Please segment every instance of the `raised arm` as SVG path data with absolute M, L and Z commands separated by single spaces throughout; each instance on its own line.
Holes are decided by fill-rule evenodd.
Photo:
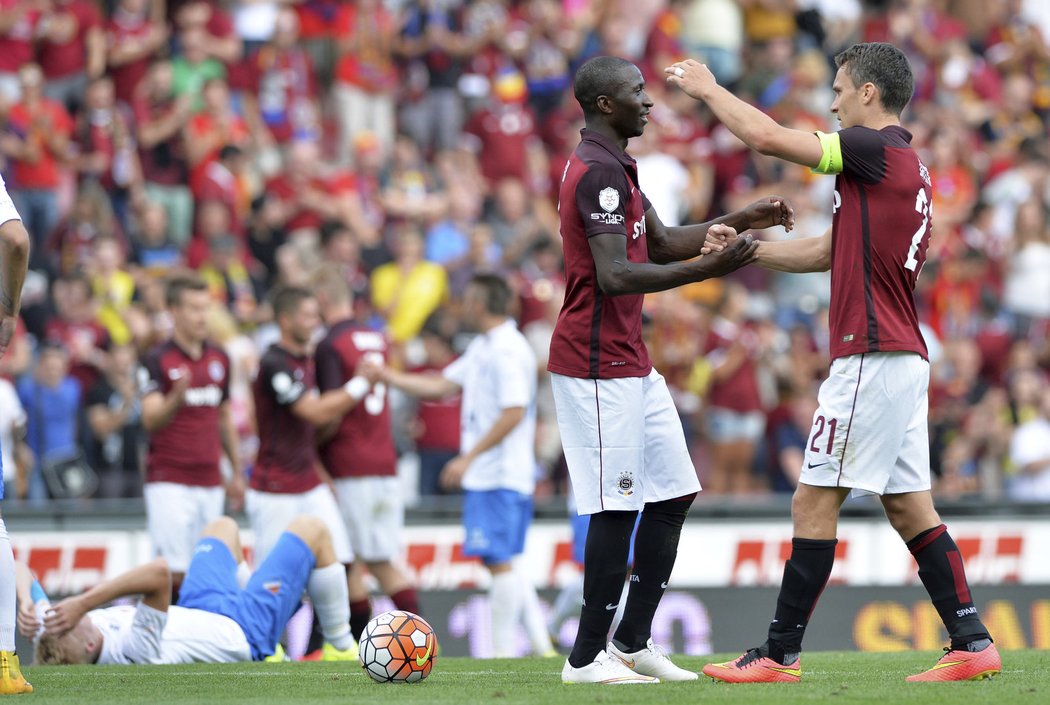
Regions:
M 819 167 L 823 156 L 823 147 L 815 133 L 783 127 L 760 110 L 740 99 L 719 85 L 707 66 L 689 58 L 665 69 L 668 83 L 678 86 L 687 94 L 695 99 L 704 101 L 716 116 L 730 131 L 751 148 L 763 154 L 776 157 L 812 168 Z
M 56 604 L 49 610 L 45 619 L 46 631 L 60 635 L 74 628 L 88 611 L 95 609 L 120 597 L 142 595 L 144 604 L 159 611 L 166 612 L 170 606 L 171 586 L 171 572 L 167 563 L 162 557 L 149 563 L 126 572 L 91 589 L 82 595 L 70 597 Z

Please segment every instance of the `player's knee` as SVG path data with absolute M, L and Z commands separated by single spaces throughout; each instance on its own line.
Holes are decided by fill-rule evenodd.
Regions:
M 331 541 L 327 527 L 323 521 L 315 516 L 301 515 L 292 520 L 286 529 L 286 531 L 295 535 L 301 539 L 316 552 L 318 547 Z
M 227 516 L 222 516 L 208 523 L 205 527 L 202 533 L 202 537 L 213 537 L 228 542 L 231 538 L 236 538 L 239 534 L 239 528 L 235 520 Z
M 643 517 L 645 513 L 657 513 L 671 517 L 680 517 L 684 518 L 688 513 L 696 496 L 696 492 L 691 494 L 676 498 L 654 502 L 646 503 L 644 507 Z

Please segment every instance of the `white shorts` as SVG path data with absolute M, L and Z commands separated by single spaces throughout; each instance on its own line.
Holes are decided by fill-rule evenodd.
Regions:
M 151 482 L 144 485 L 144 497 L 147 516 L 148 529 L 156 554 L 166 559 L 172 571 L 184 573 L 188 567 L 196 544 L 207 524 L 223 515 L 225 492 L 224 487 L 194 486 L 168 482 Z
M 13 220 L 21 221 L 21 218 L 3 182 L 2 178 L 0 178 L 0 225 Z
M 298 494 L 270 493 L 247 489 L 245 497 L 245 510 L 254 534 L 254 566 L 258 567 L 275 546 L 280 536 L 294 519 L 302 515 L 314 516 L 322 520 L 329 530 L 337 562 L 348 564 L 355 559 L 348 536 L 334 496 L 326 485 L 320 485 L 307 492 Z
M 648 376 L 613 379 L 590 379 L 551 374 L 559 428 L 579 515 L 609 510 L 628 511 L 642 509 L 645 503 L 672 499 L 698 492 L 701 488 L 685 442 L 682 424 L 663 377 L 654 369 Z
M 367 562 L 392 560 L 400 554 L 404 512 L 400 479 L 396 476 L 371 476 L 339 479 L 334 480 L 338 503 L 347 528 L 351 545 L 356 556 Z
M 904 352 L 859 354 L 833 360 L 829 378 L 822 383 L 818 395 L 818 407 L 807 444 L 799 482 L 815 486 L 852 488 L 852 495 L 909 493 L 931 489 L 928 427 L 928 407 L 929 363 L 916 353 Z

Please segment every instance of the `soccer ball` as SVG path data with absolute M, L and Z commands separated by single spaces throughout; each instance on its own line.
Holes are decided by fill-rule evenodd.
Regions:
M 421 681 L 430 674 L 437 653 L 437 637 L 428 622 L 418 615 L 406 611 L 394 610 L 379 615 L 373 618 L 364 629 L 359 643 L 359 659 L 367 674 L 374 680 L 381 683 Z

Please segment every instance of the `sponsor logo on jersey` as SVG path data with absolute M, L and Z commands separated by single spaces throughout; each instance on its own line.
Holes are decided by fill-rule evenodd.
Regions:
M 610 213 L 618 207 L 619 203 L 619 195 L 617 190 L 611 186 L 603 189 L 599 192 L 598 199 L 599 204 L 603 210 Z
M 618 477 L 616 483 L 616 490 L 621 496 L 628 497 L 634 495 L 634 485 L 633 474 L 628 471 L 623 471 Z
M 203 387 L 191 388 L 186 391 L 185 400 L 185 405 L 192 407 L 216 407 L 220 405 L 222 400 L 222 392 L 221 388 L 213 384 Z
M 592 220 L 598 221 L 608 225 L 616 225 L 623 224 L 625 220 L 624 216 L 618 214 L 606 213 L 591 213 L 590 216 Z

